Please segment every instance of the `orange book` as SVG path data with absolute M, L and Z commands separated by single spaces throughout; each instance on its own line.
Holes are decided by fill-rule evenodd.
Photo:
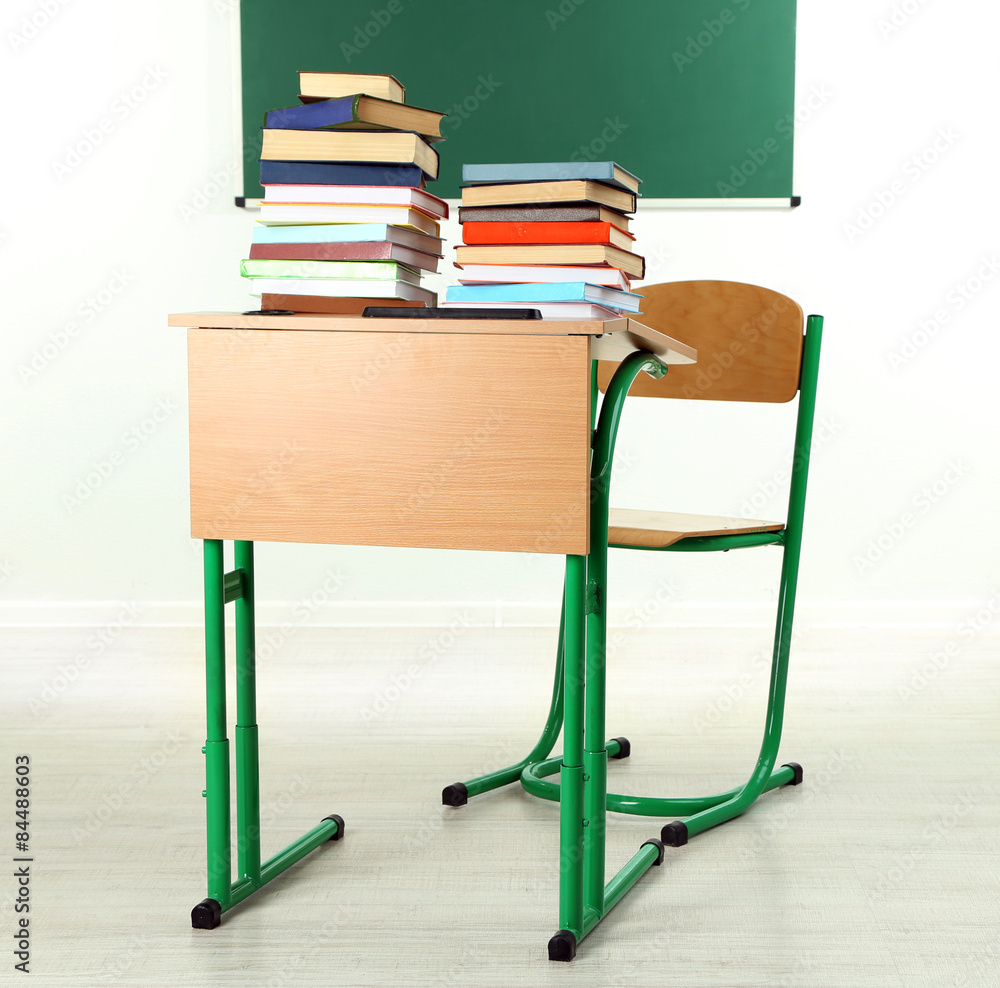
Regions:
M 470 245 L 534 244 L 605 244 L 627 250 L 631 248 L 634 237 L 608 222 L 468 222 L 462 225 L 463 243 Z

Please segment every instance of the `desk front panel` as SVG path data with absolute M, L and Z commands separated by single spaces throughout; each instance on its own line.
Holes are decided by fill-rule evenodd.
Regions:
M 590 338 L 583 336 L 529 336 L 224 329 L 189 330 L 189 376 L 192 536 L 206 538 L 585 554 L 588 550 L 590 429 Z

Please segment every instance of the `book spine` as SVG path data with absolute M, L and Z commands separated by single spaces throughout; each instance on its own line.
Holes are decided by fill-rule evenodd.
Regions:
M 356 121 L 358 96 L 342 98 L 267 111 L 265 118 L 265 127 L 275 129 L 314 129 L 342 124 Z
M 464 224 L 470 222 L 503 222 L 526 223 L 553 222 L 596 222 L 600 220 L 600 206 L 582 206 L 552 207 L 540 207 L 536 208 L 499 206 L 459 207 L 459 222 Z
M 260 184 L 389 186 L 420 187 L 423 177 L 420 167 L 410 164 L 370 164 L 331 162 L 305 162 L 270 160 L 261 160 L 260 165 Z
M 497 184 L 542 181 L 588 180 L 609 181 L 613 176 L 613 165 L 609 162 L 564 162 L 562 163 L 535 163 L 464 165 L 462 177 L 464 182 L 471 184 Z
M 577 243 L 612 244 L 611 223 L 564 222 L 536 223 L 473 222 L 462 225 L 463 242 L 470 245 L 533 244 L 572 244 Z M 618 236 L 631 239 L 630 235 L 618 231 Z
M 585 283 L 537 283 L 535 284 L 511 284 L 464 286 L 449 286 L 446 296 L 449 301 L 492 301 L 505 302 L 550 301 L 585 301 Z
M 361 315 L 365 307 L 374 305 L 413 308 L 425 308 L 425 302 L 399 299 L 388 299 L 369 297 L 349 297 L 343 298 L 298 294 L 261 293 L 261 309 L 280 309 L 296 311 L 346 315 Z
M 354 280 L 367 279 L 412 281 L 412 273 L 401 269 L 396 261 L 350 261 L 299 259 L 286 260 L 264 259 L 246 259 L 241 262 L 241 272 L 242 277 L 346 279 Z

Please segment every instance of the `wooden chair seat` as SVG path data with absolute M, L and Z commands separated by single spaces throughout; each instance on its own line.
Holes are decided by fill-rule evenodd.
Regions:
M 698 536 L 729 535 L 780 531 L 785 527 L 784 523 L 729 517 L 629 509 L 613 509 L 609 510 L 609 545 L 636 546 L 651 548 L 663 548 L 685 538 Z

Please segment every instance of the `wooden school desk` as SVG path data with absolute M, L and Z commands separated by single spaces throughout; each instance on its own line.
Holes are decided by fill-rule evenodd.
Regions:
M 271 316 L 197 312 L 169 316 L 169 326 L 188 327 L 192 537 L 205 540 L 207 736 L 206 774 L 208 897 L 191 912 L 194 927 L 213 929 L 223 913 L 324 842 L 344 836 L 344 820 L 333 814 L 269 860 L 261 862 L 255 681 L 253 541 L 269 541 L 553 553 L 567 556 L 565 652 L 567 748 L 560 816 L 560 926 L 583 936 L 603 915 L 584 917 L 582 878 L 585 857 L 603 862 L 603 825 L 585 835 L 584 807 L 605 805 L 606 779 L 585 777 L 576 751 L 592 702 L 584 705 L 586 582 L 589 527 L 593 362 L 645 350 L 664 364 L 694 362 L 696 351 L 635 321 L 372 319 L 318 315 Z M 230 755 L 226 715 L 224 605 L 236 603 L 236 880 L 232 875 Z M 649 844 L 608 885 L 607 910 L 658 859 L 657 849 Z M 223 540 L 235 542 L 235 570 L 223 572 Z M 651 357 L 650 372 L 663 371 Z

